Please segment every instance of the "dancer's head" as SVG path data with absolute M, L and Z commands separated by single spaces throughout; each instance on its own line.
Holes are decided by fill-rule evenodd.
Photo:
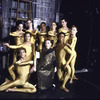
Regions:
M 31 39 L 31 33 L 29 32 L 25 32 L 24 37 L 25 42 L 29 42 Z
M 53 41 L 48 39 L 46 40 L 45 41 L 45 47 L 46 49 L 50 49 L 53 44 Z
M 67 21 L 64 17 L 63 19 L 62 17 L 61 22 L 62 27 L 66 27 L 67 25 Z
M 18 49 L 18 54 L 20 58 L 25 58 L 26 54 L 26 49 L 25 48 L 22 48 Z
M 77 31 L 78 33 L 77 27 L 73 25 L 71 29 L 71 35 L 76 35 Z
M 28 28 L 32 27 L 32 21 L 33 20 L 29 19 L 27 21 L 27 26 Z
M 51 30 L 56 30 L 57 26 L 56 22 L 52 22 L 51 25 Z
M 63 42 L 65 38 L 65 33 L 61 32 L 58 34 L 58 40 L 61 42 Z
M 46 29 L 46 23 L 44 22 L 43 21 L 40 25 L 41 30 L 45 31 Z
M 18 31 L 22 31 L 23 29 L 23 23 L 21 21 L 17 21 L 16 23 L 16 27 Z

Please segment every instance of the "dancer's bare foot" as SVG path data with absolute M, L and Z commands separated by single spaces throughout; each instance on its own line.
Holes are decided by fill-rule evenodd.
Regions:
M 12 88 L 10 88 L 6 90 L 6 92 L 10 92 L 8 91 L 14 92 L 14 89 Z
M 69 92 L 69 90 L 65 87 L 60 87 L 61 89 L 67 92 Z
M 78 80 L 78 79 L 74 74 L 73 79 Z
M 7 78 L 5 78 L 5 80 L 7 83 L 12 82 Z
M 69 83 L 72 84 L 73 82 L 71 79 Z

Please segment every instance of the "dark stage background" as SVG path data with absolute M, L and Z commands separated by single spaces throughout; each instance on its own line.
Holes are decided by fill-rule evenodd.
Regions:
M 76 69 L 81 69 L 83 68 L 92 69 L 96 71 L 100 71 L 100 67 L 99 67 L 100 65 L 99 60 L 100 54 L 99 37 L 99 33 L 100 27 L 99 29 L 100 17 L 100 0 L 61 0 L 60 13 L 62 13 L 64 17 L 66 17 L 68 21 L 68 25 L 69 29 L 72 25 L 76 25 L 78 29 L 78 31 L 77 35 L 78 39 L 76 48 L 77 54 L 78 55 L 76 65 Z

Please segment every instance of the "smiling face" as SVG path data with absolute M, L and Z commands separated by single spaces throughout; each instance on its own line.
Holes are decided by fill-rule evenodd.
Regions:
M 46 40 L 45 43 L 45 45 L 46 49 L 50 49 L 52 45 L 51 41 L 50 40 Z
M 25 36 L 25 41 L 28 42 L 29 42 L 31 38 L 30 34 L 27 33 Z
M 51 29 L 54 30 L 56 30 L 57 25 L 56 24 L 54 21 L 51 25 Z
M 21 49 L 19 55 L 21 58 L 25 58 L 26 54 L 25 50 L 23 49 Z
M 60 34 L 59 36 L 59 40 L 60 42 L 64 42 L 65 37 L 64 34 Z
M 62 21 L 61 19 L 61 23 L 62 27 L 66 27 L 67 26 L 67 22 L 63 19 Z
M 23 30 L 23 24 L 19 24 L 18 26 L 18 30 L 21 31 Z

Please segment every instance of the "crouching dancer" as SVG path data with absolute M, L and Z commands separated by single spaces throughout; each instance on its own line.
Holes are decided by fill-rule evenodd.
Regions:
M 19 55 L 20 59 L 14 64 L 15 67 L 17 72 L 17 76 L 16 80 L 12 81 L 10 81 L 10 82 L 3 85 L 0 85 L 0 91 L 2 91 L 6 90 L 6 92 L 12 91 L 13 92 L 22 92 L 29 93 L 33 93 L 37 91 L 35 87 L 27 81 L 28 79 L 30 68 L 31 66 L 29 65 L 33 65 L 33 61 L 26 61 L 25 59 L 26 53 L 26 49 L 24 48 L 20 48 L 19 51 Z M 21 86 L 21 88 L 17 88 L 17 86 Z

